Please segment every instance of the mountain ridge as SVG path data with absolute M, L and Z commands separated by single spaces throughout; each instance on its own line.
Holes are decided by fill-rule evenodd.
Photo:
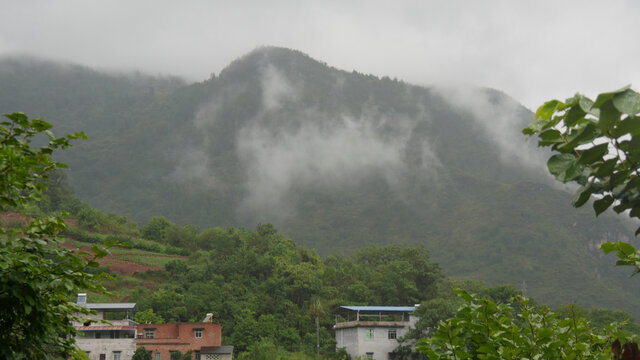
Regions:
M 86 131 L 90 138 L 59 157 L 70 165 L 69 178 L 78 196 L 93 206 L 144 221 L 160 214 L 178 223 L 211 226 L 253 226 L 257 223 L 273 223 L 286 235 L 324 255 L 349 252 L 371 243 L 425 244 L 447 274 L 484 280 L 492 284 L 525 282 L 532 295 L 554 305 L 579 298 L 586 305 L 614 304 L 638 316 L 632 301 L 639 294 L 631 281 L 594 247 L 603 239 L 632 238 L 618 219 L 607 216 L 597 219 L 587 210 L 570 208 L 570 195 L 556 189 L 544 166 L 545 153 L 526 140 L 519 131 L 534 117 L 532 113 L 500 91 L 488 89 L 459 89 L 425 88 L 386 78 L 335 69 L 298 51 L 271 47 L 258 49 L 232 62 L 215 77 L 194 84 L 174 83 L 169 79 L 119 80 L 107 75 L 75 68 L 71 73 L 36 67 L 32 71 L 14 72 L 0 59 L 0 111 L 20 111 L 52 121 L 56 132 Z

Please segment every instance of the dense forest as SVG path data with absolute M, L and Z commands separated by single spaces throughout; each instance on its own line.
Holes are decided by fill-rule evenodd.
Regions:
M 540 300 L 557 306 L 573 302 L 586 306 L 618 307 L 640 317 L 635 302 L 640 290 L 596 248 L 603 241 L 632 239 L 626 223 L 605 214 L 597 219 L 587 210 L 571 209 L 569 194 L 556 186 L 544 167 L 544 154 L 519 133 L 534 115 L 502 92 L 489 89 L 462 90 L 419 87 L 391 79 L 334 69 L 297 51 L 278 48 L 260 48 L 238 59 L 217 75 L 191 85 L 177 78 L 103 73 L 81 66 L 17 57 L 0 60 L 0 111 L 22 111 L 53 123 L 56 134 L 85 130 L 89 139 L 56 156 L 69 165 L 68 180 L 80 199 L 101 211 L 117 213 L 144 225 L 159 215 L 176 224 L 182 233 L 214 227 L 253 228 L 259 223 L 272 223 L 283 235 L 323 256 L 352 254 L 369 244 L 424 246 L 446 275 L 484 281 L 491 285 L 515 284 Z
M 217 227 L 201 230 L 192 225 L 179 226 L 161 217 L 154 217 L 142 227 L 124 217 L 103 213 L 90 207 L 74 197 L 61 172 L 57 172 L 47 180 L 48 189 L 41 201 L 25 210 L 33 215 L 66 211 L 70 214 L 69 226 L 63 234 L 69 239 L 67 245 L 81 249 L 93 244 L 116 241 L 125 245 L 110 248 L 112 255 L 120 254 L 119 261 L 130 261 L 142 255 L 150 266 L 138 268 L 133 272 L 123 272 L 122 263 L 103 260 L 100 267 L 91 270 L 95 274 L 104 272 L 113 278 L 101 280 L 113 295 L 90 293 L 91 300 L 137 302 L 136 321 L 157 323 L 201 320 L 206 313 L 213 312 L 215 321 L 223 326 L 223 343 L 233 345 L 241 358 L 259 358 L 266 350 L 287 357 L 313 357 L 316 350 L 315 316 L 319 317 L 321 354 L 323 358 L 344 358 L 344 352 L 336 352 L 332 326 L 337 321 L 344 320 L 340 305 L 420 305 L 417 310 L 420 320 L 415 330 L 398 342 L 398 356 L 419 356 L 408 345 L 425 336 L 427 329 L 454 315 L 463 302 L 452 289 L 462 289 L 499 303 L 506 303 L 522 293 L 511 285 L 490 286 L 478 281 L 447 278 L 423 245 L 369 245 L 349 255 L 334 255 L 322 258 L 314 251 L 305 248 L 284 236 L 272 224 L 259 224 L 255 230 Z M 633 317 L 622 311 L 596 308 L 586 309 L 572 304 L 556 309 L 561 313 L 567 311 L 578 312 L 587 319 L 594 330 L 602 332 L 611 321 L 623 322 L 625 329 L 633 333 L 640 333 Z

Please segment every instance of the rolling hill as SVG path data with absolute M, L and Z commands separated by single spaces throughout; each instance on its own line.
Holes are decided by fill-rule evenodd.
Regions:
M 596 248 L 601 241 L 633 237 L 619 218 L 604 216 L 596 220 L 589 209 L 573 209 L 570 205 L 571 194 L 554 183 L 544 167 L 545 154 L 519 132 L 534 115 L 508 96 L 496 90 L 422 87 L 387 78 L 338 70 L 295 50 L 265 47 L 237 59 L 215 77 L 190 85 L 176 78 L 101 73 L 85 67 L 28 58 L 7 58 L 0 61 L 0 112 L 20 111 L 53 122 L 55 132 L 85 131 L 90 138 L 66 152 L 59 158 L 70 165 L 69 179 L 77 195 L 92 206 L 144 222 L 159 214 L 179 223 L 201 226 L 252 226 L 269 222 L 304 246 L 317 249 L 320 254 L 349 253 L 368 244 L 424 244 L 447 274 L 497 284 L 506 282 L 526 287 L 528 294 L 554 305 L 568 302 L 620 308 L 640 317 L 635 305 L 640 287 Z

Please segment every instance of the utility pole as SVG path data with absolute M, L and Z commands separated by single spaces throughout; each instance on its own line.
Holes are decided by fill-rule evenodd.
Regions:
M 319 347 L 320 349 L 319 340 L 319 317 L 320 316 L 316 315 L 316 351 L 319 356 Z

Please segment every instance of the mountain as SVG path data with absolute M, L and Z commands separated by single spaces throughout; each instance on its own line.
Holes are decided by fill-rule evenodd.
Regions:
M 420 87 L 392 79 L 339 70 L 292 50 L 265 46 L 235 60 L 216 77 L 189 85 L 176 78 L 160 78 L 141 75 L 106 74 L 84 67 L 27 58 L 5 58 L 0 63 L 0 112 L 22 111 L 33 117 L 43 117 L 54 124 L 55 132 L 85 131 L 90 138 L 65 152 L 59 159 L 70 165 L 69 179 L 78 196 L 96 208 L 128 216 L 142 223 L 159 214 L 181 224 L 195 224 L 201 227 L 226 226 L 254 226 L 258 223 L 273 223 L 286 235 L 324 255 L 351 252 L 370 243 L 424 244 L 447 274 L 497 284 L 507 282 L 525 288 L 530 295 L 554 305 L 568 302 L 620 308 L 640 317 L 634 301 L 640 293 L 638 285 L 596 248 L 601 241 L 633 238 L 623 222 L 612 216 L 595 219 L 590 209 L 572 209 L 569 194 L 549 177 L 544 162 L 547 155 L 519 133 L 533 119 L 533 113 L 497 90 Z

